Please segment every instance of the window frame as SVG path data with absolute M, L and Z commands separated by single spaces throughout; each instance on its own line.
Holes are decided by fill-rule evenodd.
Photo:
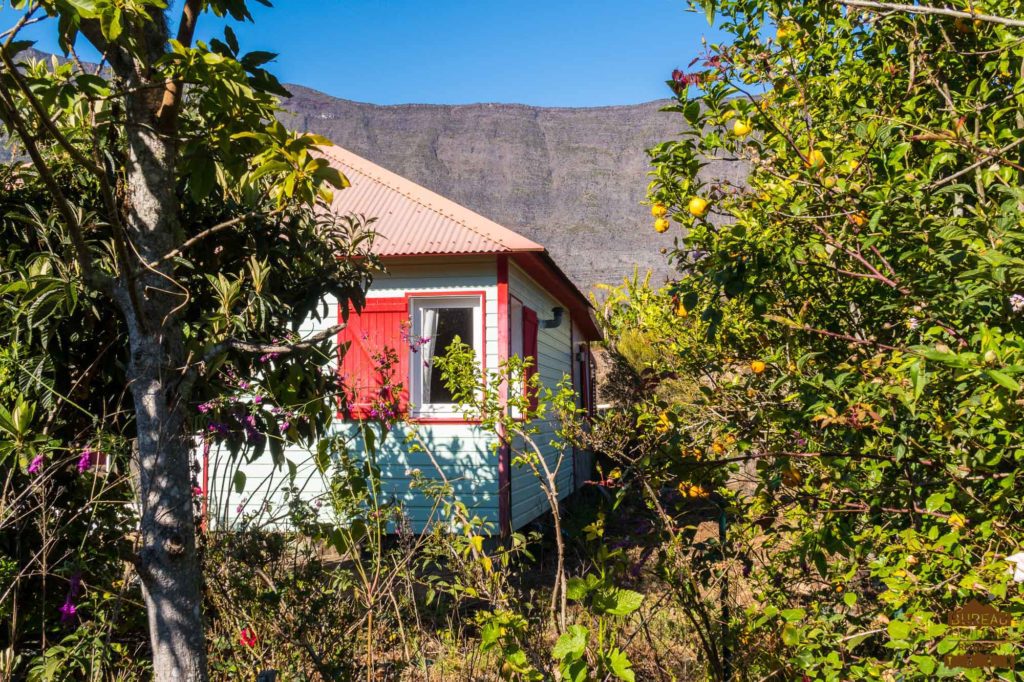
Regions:
M 425 308 L 464 307 L 473 309 L 474 340 L 473 349 L 477 356 L 481 373 L 486 367 L 486 291 L 445 291 L 443 292 L 408 292 L 405 297 L 407 302 L 410 327 L 410 332 L 414 338 L 422 337 L 420 311 Z M 462 423 L 479 421 L 474 419 L 467 419 L 455 403 L 438 403 L 424 404 L 420 402 L 422 391 L 421 354 L 410 346 L 407 381 L 408 387 L 408 419 L 420 422 L 447 422 Z M 455 303 L 458 305 L 444 305 L 447 303 Z

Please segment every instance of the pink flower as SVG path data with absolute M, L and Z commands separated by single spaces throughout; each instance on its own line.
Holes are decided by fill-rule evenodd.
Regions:
M 32 460 L 27 470 L 30 475 L 34 475 L 39 473 L 42 469 L 45 459 L 43 454 L 39 454 Z
M 283 421 L 279 426 L 279 432 L 283 434 L 284 433 L 288 431 L 291 425 L 289 421 Z
M 78 472 L 82 474 L 93 466 L 95 462 L 95 454 L 89 447 L 82 450 L 77 466 Z
M 77 610 L 69 595 L 64 604 L 59 608 L 61 624 L 69 624 L 74 622 Z
M 199 486 L 193 486 L 193 495 L 196 497 L 201 497 L 205 494 L 204 493 L 203 489 Z

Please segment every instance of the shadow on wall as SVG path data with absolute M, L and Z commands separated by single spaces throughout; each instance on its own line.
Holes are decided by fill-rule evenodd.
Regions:
M 376 449 L 374 462 L 380 474 L 380 502 L 400 506 L 414 532 L 421 532 L 440 518 L 440 503 L 412 486 L 415 477 L 435 482 L 447 481 L 453 491 L 453 499 L 463 503 L 474 514 L 496 525 L 498 521 L 498 458 L 495 439 L 476 425 L 417 425 L 414 433 L 407 424 L 395 424 L 381 439 L 379 426 L 374 426 Z M 291 528 L 289 502 L 296 496 L 319 509 L 324 521 L 330 521 L 330 497 L 332 469 L 321 472 L 316 463 L 315 450 L 294 446 L 286 449 L 284 464 L 275 467 L 268 453 L 249 462 L 244 451 L 234 454 L 225 448 L 211 448 L 209 455 L 209 485 L 207 503 L 207 528 L 223 530 L 258 527 L 285 531 Z M 344 423 L 335 429 L 342 436 L 349 456 L 356 459 L 369 457 L 365 439 L 356 423 Z M 331 459 L 336 463 L 340 455 L 334 452 Z

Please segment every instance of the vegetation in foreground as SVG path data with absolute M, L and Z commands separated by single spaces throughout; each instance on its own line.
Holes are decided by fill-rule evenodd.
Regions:
M 438 502 L 436 532 L 418 537 L 401 532 L 401 510 L 381 504 L 374 464 L 347 458 L 348 445 L 325 432 L 332 405 L 343 391 L 325 370 L 330 350 L 275 342 L 210 363 L 188 397 L 184 431 L 275 455 L 286 441 L 316 446 L 331 495 L 318 501 L 290 497 L 287 533 L 267 530 L 255 515 L 235 534 L 202 534 L 197 549 L 206 637 L 190 679 L 236 679 L 274 670 L 284 679 L 934 679 L 1017 679 L 1009 668 L 959 668 L 949 656 L 978 652 L 1010 655 L 1021 646 L 1021 492 L 1021 431 L 1024 84 L 1019 3 L 1003 0 L 938 12 L 844 3 L 729 0 L 701 5 L 732 37 L 709 51 L 695 72 L 672 74 L 676 111 L 693 131 L 652 149 L 654 230 L 680 235 L 670 255 L 681 277 L 662 290 L 636 279 L 607 292 L 599 308 L 612 360 L 607 396 L 617 407 L 587 425 L 564 390 L 552 391 L 548 413 L 537 413 L 525 395 L 514 406 L 534 419 L 560 418 L 559 447 L 588 446 L 601 454 L 598 479 L 581 504 L 553 505 L 547 532 L 487 543 L 488 528 L 452 499 L 446 483 L 421 482 Z M 146 628 L 146 577 L 141 574 L 132 463 L 142 450 L 124 317 L 87 276 L 87 264 L 131 290 L 135 263 L 120 250 L 140 234 L 123 235 L 103 195 L 127 155 L 117 107 L 133 96 L 64 65 L 9 68 L 19 46 L 9 43 L 0 93 L 4 125 L 39 154 L 29 165 L 8 166 L 4 180 L 0 445 L 4 478 L 0 528 L 5 675 L 35 679 L 143 679 L 175 672 L 158 651 L 174 633 Z M 218 156 L 216 121 L 265 122 L 271 80 L 226 37 L 222 44 L 176 50 L 157 66 L 193 85 L 181 109 L 194 153 L 175 173 L 176 200 L 190 235 L 220 234 L 225 196 L 253 212 L 230 240 L 192 244 L 156 272 L 187 287 L 189 304 L 166 319 L 197 348 L 259 331 L 271 342 L 310 309 L 299 290 L 338 248 L 358 248 L 361 223 L 345 223 L 321 249 L 292 253 L 279 235 L 281 205 L 308 179 L 285 223 L 302 241 L 323 234 L 308 211 L 320 187 L 298 165 L 316 139 L 290 138 L 277 128 L 237 136 L 255 143 L 231 163 Z M 467 354 L 456 350 L 440 366 L 461 398 L 491 427 L 517 431 L 517 460 L 547 485 L 551 464 L 536 459 L 530 422 L 510 421 L 495 387 L 522 383 L 525 369 L 513 360 L 477 391 Z M 41 5 L 66 19 L 61 31 L 94 30 L 134 57 L 160 9 L 142 1 L 128 11 Z M 974 598 L 1013 615 L 1010 623 L 987 629 L 951 628 L 946 615 Z M 750 163 L 748 185 L 735 188 L 699 172 L 706 159 L 728 155 Z M 113 161 L 101 178 L 76 167 L 96 140 Z M 367 271 L 333 272 L 341 294 L 358 299 Z M 192 164 L 220 158 L 208 185 Z M 246 103 L 250 118 L 223 117 L 230 103 Z M 189 520 L 202 506 L 202 489 L 189 501 Z M 361 432 L 371 453 L 378 424 Z M 255 194 L 231 194 L 240 177 Z M 243 12 L 244 6 L 226 4 L 211 11 Z

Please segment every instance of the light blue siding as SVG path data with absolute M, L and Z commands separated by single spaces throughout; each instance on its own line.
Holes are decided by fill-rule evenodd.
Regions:
M 573 358 L 569 316 L 566 315 L 561 325 L 552 329 L 541 327 L 538 331 L 538 349 L 537 368 L 541 383 L 554 391 L 564 376 L 571 375 Z M 511 471 L 511 518 L 513 527 L 518 528 L 551 510 L 533 470 L 526 466 L 513 465 Z M 558 469 L 556 480 L 560 499 L 568 495 L 575 487 L 572 449 L 558 450 L 552 445 L 558 425 L 553 419 L 535 425 L 540 431 L 532 437 L 541 450 L 550 469 Z M 509 273 L 509 293 L 537 313 L 541 320 L 553 318 L 552 308 L 565 307 L 518 267 L 512 264 Z M 515 441 L 513 450 L 522 449 L 525 444 Z
M 381 471 L 381 491 L 384 499 L 401 503 L 415 532 L 422 531 L 434 517 L 435 503 L 409 486 L 413 471 L 418 469 L 423 477 L 441 480 L 440 468 L 461 501 L 474 513 L 492 524 L 495 533 L 498 529 L 498 462 L 495 437 L 472 424 L 424 424 L 415 425 L 398 424 L 378 446 L 377 464 Z M 369 293 L 371 297 L 403 297 L 408 293 L 484 291 L 484 317 L 485 352 L 488 368 L 496 368 L 498 360 L 497 273 L 494 257 L 477 259 L 458 259 L 448 263 L 438 258 L 405 261 L 390 265 L 388 274 L 377 276 Z M 245 515 L 258 515 L 263 519 L 275 519 L 285 507 L 289 470 L 274 467 L 269 452 L 253 462 L 232 461 L 227 452 L 215 449 L 210 452 L 211 471 L 209 496 L 211 523 L 218 527 L 232 527 Z M 312 452 L 300 447 L 288 447 L 284 455 L 297 469 L 297 485 L 306 499 L 323 497 L 328 483 L 314 465 Z M 330 301 L 323 320 L 308 319 L 300 331 L 304 336 L 334 325 L 338 319 L 337 301 Z M 339 420 L 334 428 L 349 439 L 350 453 L 356 456 L 365 455 L 365 448 L 356 425 Z M 409 428 L 415 428 L 423 442 L 433 453 L 433 459 L 407 438 Z M 235 492 L 232 481 L 238 469 L 246 476 L 242 492 Z

